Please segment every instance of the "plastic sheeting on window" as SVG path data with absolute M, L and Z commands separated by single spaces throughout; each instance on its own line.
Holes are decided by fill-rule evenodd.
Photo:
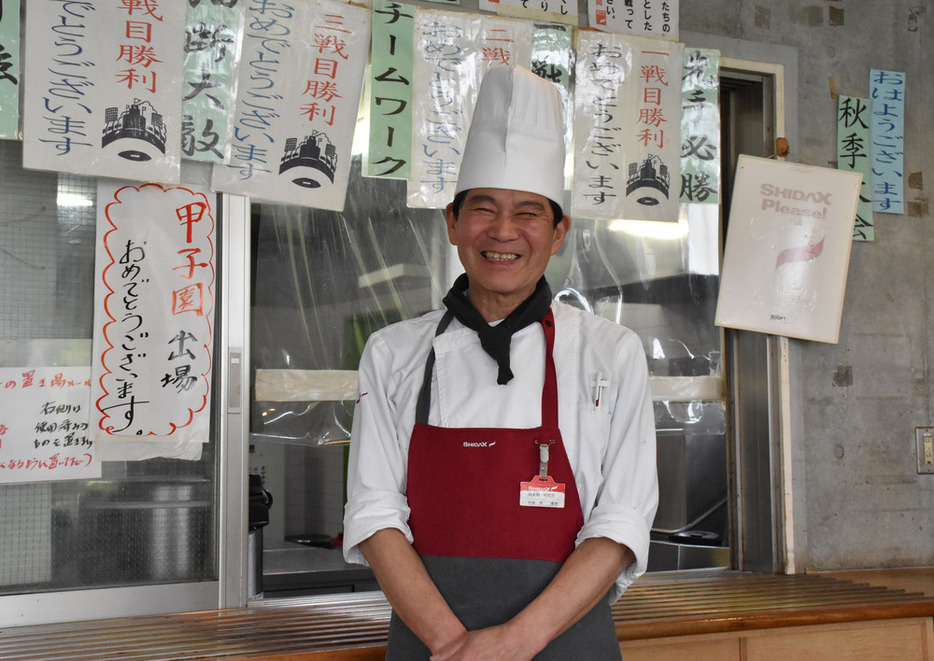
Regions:
M 254 439 L 319 446 L 348 441 L 355 386 L 353 373 L 368 335 L 382 326 L 441 307 L 441 299 L 461 267 L 448 241 L 442 211 L 406 208 L 404 182 L 361 177 L 359 156 L 352 169 L 347 205 L 343 213 L 283 205 L 253 204 L 254 284 L 251 328 L 255 394 L 250 428 Z M 678 224 L 575 219 L 563 248 L 550 262 L 546 275 L 557 299 L 628 326 L 641 335 L 659 399 L 701 402 L 722 398 L 720 370 L 721 333 L 713 324 L 718 278 L 718 210 L 714 205 L 684 205 Z
M 366 339 L 377 328 L 438 308 L 451 280 L 451 255 L 442 211 L 405 208 L 405 181 L 361 177 L 359 157 L 354 160 L 345 210 L 340 212 L 282 205 L 254 204 L 253 234 L 255 263 L 251 329 L 255 386 L 251 430 L 253 439 L 317 445 L 345 442 L 349 437 L 356 378 L 340 372 L 355 371 Z

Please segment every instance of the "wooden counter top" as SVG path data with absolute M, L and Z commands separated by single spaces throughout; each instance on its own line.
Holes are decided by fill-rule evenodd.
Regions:
M 79 658 L 94 659 L 273 659 L 291 661 L 301 659 L 382 660 L 390 609 L 381 593 L 372 592 L 260 602 L 247 608 L 13 628 L 0 631 L 0 658 L 7 660 Z M 729 572 L 650 574 L 639 579 L 613 608 L 618 636 L 623 641 L 807 625 L 934 616 L 934 594 L 924 592 L 934 586 L 925 582 L 921 591 L 905 590 L 919 577 L 909 571 L 886 574 L 885 580 L 900 583 L 898 588 L 891 587 L 878 576 L 859 573 L 859 581 L 832 574 L 777 576 Z M 934 569 L 925 575 L 934 580 Z
M 629 640 L 795 626 L 926 616 L 934 616 L 934 596 L 901 588 L 893 589 L 875 579 L 873 584 L 838 578 L 836 574 L 768 575 L 728 572 L 719 573 L 701 572 L 695 575 L 684 573 L 643 575 L 612 608 L 619 640 Z M 899 578 L 903 585 L 910 583 L 911 570 L 889 574 L 889 579 Z

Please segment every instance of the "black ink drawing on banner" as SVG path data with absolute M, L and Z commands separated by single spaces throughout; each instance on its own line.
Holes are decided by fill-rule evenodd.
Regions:
M 284 154 L 280 162 L 279 175 L 293 168 L 301 168 L 297 173 L 289 173 L 296 175 L 291 181 L 302 188 L 315 189 L 325 185 L 323 177 L 333 184 L 338 161 L 337 149 L 324 132 L 312 131 L 299 145 L 297 137 L 288 138 L 285 145 Z
M 646 206 L 656 206 L 662 201 L 659 192 L 666 200 L 669 199 L 670 181 L 669 169 L 658 156 L 649 153 L 647 158 L 641 162 L 633 162 L 629 164 L 626 193 L 628 197 L 635 194 L 637 203 Z
M 162 114 L 158 113 L 150 102 L 136 99 L 120 114 L 117 106 L 105 108 L 105 125 L 102 135 L 101 148 L 106 148 L 113 143 L 116 147 L 116 155 L 129 161 L 140 162 L 148 161 L 157 156 L 153 149 L 165 156 L 166 128 Z

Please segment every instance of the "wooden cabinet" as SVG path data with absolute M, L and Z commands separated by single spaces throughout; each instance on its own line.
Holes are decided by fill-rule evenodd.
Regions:
M 625 661 L 681 661 L 686 658 L 695 661 L 804 661 L 808 660 L 831 661 L 842 659 L 849 661 L 877 661 L 882 660 L 915 661 L 934 661 L 934 620 L 929 617 L 790 627 L 754 631 L 680 636 L 643 640 L 625 641 L 620 644 Z

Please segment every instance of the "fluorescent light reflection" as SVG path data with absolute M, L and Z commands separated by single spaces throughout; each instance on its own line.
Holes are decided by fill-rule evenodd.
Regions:
M 686 217 L 682 216 L 677 222 L 630 220 L 615 220 L 610 222 L 609 230 L 627 234 L 637 237 L 667 240 L 674 240 L 683 238 L 689 234 L 689 224 Z
M 94 202 L 86 196 L 72 193 L 59 192 L 57 196 L 57 205 L 60 207 L 88 207 L 93 206 Z

